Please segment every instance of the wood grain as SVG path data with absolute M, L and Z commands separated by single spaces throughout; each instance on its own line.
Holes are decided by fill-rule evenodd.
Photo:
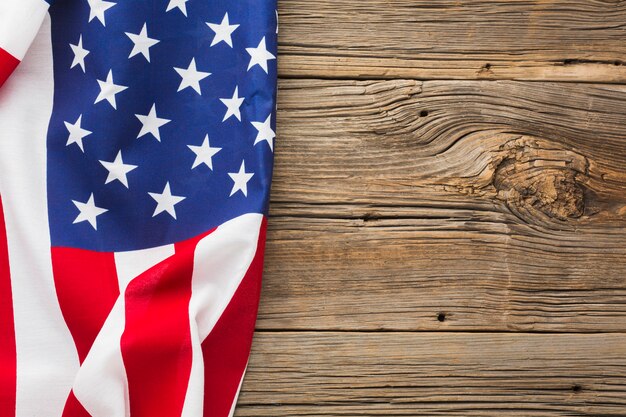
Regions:
M 619 0 L 280 0 L 278 135 L 262 298 L 253 351 L 236 416 L 279 416 L 626 416 L 626 44 L 626 2 Z
M 557 335 L 438 333 L 377 333 L 261 332 L 256 335 L 252 356 L 236 416 L 473 416 L 623 416 L 626 409 L 626 336 L 622 334 L 606 335 Z
M 260 329 L 460 330 L 550 332 L 626 332 L 626 90 L 625 86 L 555 83 L 393 80 L 389 81 L 285 80 L 280 83 L 279 125 L 263 298 L 258 325 Z
M 372 0 L 281 0 L 279 4 L 280 20 L 279 49 L 279 70 L 282 77 L 346 78 L 481 79 L 556 80 L 575 82 L 626 82 L 626 2 L 618 0 Z

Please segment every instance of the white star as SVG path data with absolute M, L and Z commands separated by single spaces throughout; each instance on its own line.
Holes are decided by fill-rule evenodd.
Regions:
M 268 68 L 267 61 L 270 60 L 277 59 L 274 55 L 267 50 L 265 37 L 263 37 L 259 44 L 257 48 L 246 48 L 246 51 L 250 54 L 251 58 L 248 68 L 248 71 L 257 64 L 268 74 Z
M 192 166 L 192 170 L 193 169 L 203 163 L 210 169 L 213 170 L 212 157 L 222 149 L 217 147 L 210 147 L 209 141 L 209 137 L 207 134 L 201 146 L 188 145 L 190 150 L 195 153 L 196 157 Z
M 147 25 L 145 22 L 140 33 L 136 34 L 125 32 L 125 33 L 131 40 L 134 44 L 132 51 L 130 53 L 129 58 L 130 58 L 140 53 L 145 57 L 148 62 L 150 62 L 150 57 L 149 48 L 155 45 L 161 41 L 148 37 L 147 30 Z
M 109 172 L 108 176 L 105 182 L 107 184 L 118 179 L 126 188 L 130 187 L 128 185 L 127 174 L 131 171 L 137 168 L 137 166 L 123 163 L 121 151 L 119 151 L 114 161 L 113 162 L 109 162 L 101 160 L 99 161 Z
M 149 133 L 153 135 L 159 142 L 161 141 L 160 136 L 159 128 L 172 121 L 168 119 L 160 118 L 157 116 L 155 104 L 154 103 L 148 115 L 142 115 L 136 114 L 135 116 L 142 122 L 142 127 L 137 137 L 137 139 Z
M 170 0 L 168 5 L 166 11 L 169 11 L 175 8 L 177 8 L 186 16 L 187 16 L 186 3 L 188 0 Z
M 87 0 L 90 7 L 90 11 L 89 22 L 96 18 L 101 22 L 104 27 L 105 25 L 105 12 L 110 8 L 116 5 L 116 3 L 102 0 Z
M 197 71 L 195 59 L 193 57 L 187 69 L 178 68 L 174 68 L 176 71 L 182 78 L 180 85 L 177 91 L 180 91 L 188 87 L 192 87 L 198 94 L 201 94 L 200 84 L 199 81 L 211 75 L 211 73 L 205 72 Z
M 80 212 L 73 222 L 73 224 L 79 223 L 84 221 L 88 221 L 95 230 L 97 230 L 97 223 L 96 218 L 100 215 L 108 211 L 108 210 L 96 206 L 94 201 L 94 197 L 93 192 L 90 197 L 86 203 L 79 202 L 72 199 L 73 204 L 77 207 Z
M 157 206 L 152 217 L 154 217 L 160 213 L 165 211 L 171 215 L 176 220 L 176 214 L 174 206 L 185 199 L 186 197 L 177 196 L 173 196 L 171 193 L 169 182 L 167 182 L 163 191 L 161 194 L 157 193 L 147 193 L 157 202 Z
M 273 151 L 273 140 L 276 136 L 274 132 L 271 127 L 271 113 L 264 122 L 251 122 L 253 126 L 257 129 L 258 133 L 254 145 L 262 141 L 267 141 L 269 145 L 271 150 Z
M 72 124 L 66 121 L 64 123 L 66 127 L 69 132 L 69 136 L 67 141 L 66 146 L 76 143 L 84 154 L 84 149 L 82 139 L 93 132 L 86 130 L 81 127 L 82 117 L 82 113 L 74 124 Z
M 240 108 L 244 101 L 246 97 L 239 97 L 238 94 L 238 86 L 237 86 L 231 99 L 225 98 L 219 98 L 225 106 L 226 105 L 227 109 L 226 113 L 223 119 L 223 122 L 232 116 L 235 116 L 241 122 L 241 117 Z
M 215 36 L 210 46 L 212 47 L 222 41 L 229 45 L 232 49 L 233 46 L 232 41 L 232 34 L 240 25 L 238 24 L 230 25 L 228 14 L 227 12 L 220 24 L 210 23 L 206 23 L 211 30 L 215 32 Z
M 254 173 L 249 173 L 245 172 L 245 160 L 243 160 L 240 169 L 238 173 L 230 173 L 228 174 L 234 182 L 234 184 L 230 196 L 233 196 L 237 191 L 241 191 L 247 198 L 247 184 L 254 175 Z
M 106 81 L 97 80 L 101 90 L 99 94 L 94 103 L 95 104 L 103 100 L 107 100 L 115 110 L 116 108 L 116 99 L 115 95 L 127 89 L 129 87 L 114 84 L 113 80 L 112 71 L 110 70 L 107 77 Z
M 82 41 L 82 35 L 80 35 L 78 45 L 69 44 L 74 54 L 74 58 L 70 68 L 74 68 L 78 64 L 82 69 L 85 73 L 85 57 L 91 52 L 83 48 Z

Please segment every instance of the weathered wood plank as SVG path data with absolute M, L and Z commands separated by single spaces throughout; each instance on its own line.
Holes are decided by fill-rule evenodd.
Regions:
M 283 80 L 279 102 L 279 127 L 264 289 L 258 328 L 267 329 L 510 330 L 572 332 L 626 331 L 626 87 L 613 85 L 506 82 L 331 81 Z
M 307 0 L 280 0 L 279 5 L 281 30 L 279 36 L 280 53 L 279 72 L 282 77 L 374 78 L 456 79 L 504 79 L 621 82 L 626 81 L 626 2 L 610 0 L 438 0 L 320 0 L 312 2 Z
M 284 333 L 263 332 L 257 333 L 236 416 L 422 416 L 623 416 L 626 409 L 626 334 L 572 335 L 537 334 L 405 333 L 324 333 L 308 332 Z

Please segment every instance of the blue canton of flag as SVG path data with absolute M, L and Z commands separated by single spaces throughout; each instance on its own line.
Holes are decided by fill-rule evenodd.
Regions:
M 104 251 L 133 250 L 176 242 L 195 236 L 244 213 L 266 213 L 271 176 L 275 133 L 276 10 L 257 0 L 234 2 L 230 1 L 140 0 L 113 2 L 101 0 L 66 0 L 51 6 L 54 74 L 55 94 L 48 136 L 48 195 L 52 245 Z

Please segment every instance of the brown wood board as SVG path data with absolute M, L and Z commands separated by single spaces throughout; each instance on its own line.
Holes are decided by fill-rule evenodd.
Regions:
M 472 416 L 623 416 L 626 408 L 626 336 L 622 334 L 606 335 L 558 335 L 439 333 L 321 333 L 317 332 L 263 333 L 256 335 L 253 355 L 240 399 L 238 416 Z
M 626 89 L 621 86 L 551 83 L 440 81 L 342 81 L 290 80 L 281 82 L 278 123 L 283 140 L 278 139 L 263 299 L 258 327 L 265 329 L 297 328 L 301 329 L 496 330 L 600 332 L 626 330 L 626 145 L 621 122 L 626 115 Z M 436 319 L 439 313 L 447 315 L 444 324 Z
M 280 0 L 279 70 L 282 77 L 348 78 L 487 79 L 555 80 L 577 82 L 626 82 L 626 3 L 618 0 L 399 0 Z

